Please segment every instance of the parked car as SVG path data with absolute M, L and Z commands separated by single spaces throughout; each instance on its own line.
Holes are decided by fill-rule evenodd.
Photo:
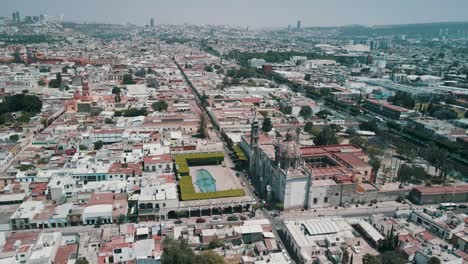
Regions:
M 206 221 L 206 219 L 204 218 L 197 218 L 196 221 L 196 223 L 205 223 Z
M 222 221 L 222 219 L 220 217 L 216 216 L 214 217 L 212 217 L 210 221 L 214 223 L 217 223 Z
M 184 223 L 180 220 L 177 220 L 173 223 L 177 224 L 181 224 Z
M 467 205 L 461 204 L 463 205 L 459 205 L 458 208 L 467 208 Z
M 239 221 L 240 218 L 237 216 L 229 216 L 227 219 L 227 221 Z
M 351 248 L 356 254 L 360 254 L 360 250 L 359 247 L 355 246 L 352 246 Z

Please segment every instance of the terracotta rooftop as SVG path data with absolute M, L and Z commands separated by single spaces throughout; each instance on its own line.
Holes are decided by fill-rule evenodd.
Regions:
M 69 259 L 70 259 L 72 254 L 77 254 L 78 249 L 78 245 L 76 244 L 72 244 L 74 245 L 64 245 L 59 247 L 56 254 L 54 261 L 55 264 L 67 264 Z M 76 255 L 72 257 L 76 258 Z
M 14 247 L 16 241 L 21 241 L 21 245 L 33 244 L 36 242 L 39 235 L 39 232 L 35 231 L 30 231 L 32 232 L 20 232 L 12 233 L 10 236 L 6 238 L 6 240 L 5 244 L 3 248 L 3 252 L 11 252 L 15 250 Z
M 368 99 L 366 100 L 374 104 L 380 105 L 387 108 L 400 112 L 408 112 L 409 110 L 405 108 L 390 104 L 384 101 L 377 100 L 373 99 Z
M 171 155 L 167 154 L 162 154 L 164 155 L 159 155 L 145 156 L 144 159 L 144 164 L 150 164 L 167 163 L 171 163 L 173 160 Z
M 416 187 L 413 189 L 423 194 L 435 194 L 454 193 L 464 193 L 468 192 L 468 185 L 460 185 L 456 186 L 446 186 L 426 187 Z

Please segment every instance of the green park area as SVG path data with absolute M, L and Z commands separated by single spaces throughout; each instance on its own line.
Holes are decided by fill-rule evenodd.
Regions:
M 175 157 L 175 161 L 177 172 L 180 176 L 179 184 L 180 188 L 181 199 L 185 201 L 192 200 L 214 199 L 219 198 L 234 197 L 238 197 L 246 195 L 243 189 L 237 189 L 227 190 L 212 192 L 196 192 L 195 188 L 192 181 L 192 177 L 190 175 L 190 166 L 219 165 L 221 164 L 224 159 L 224 153 L 220 152 L 213 152 L 211 153 L 196 153 L 176 155 Z

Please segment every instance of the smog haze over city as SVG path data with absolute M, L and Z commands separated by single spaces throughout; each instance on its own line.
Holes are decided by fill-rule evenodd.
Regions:
M 409 1 L 401 0 L 392 1 L 378 0 L 294 0 L 290 1 L 274 0 L 265 0 L 251 1 L 247 0 L 229 1 L 205 0 L 192 1 L 186 0 L 163 1 L 159 0 L 138 0 L 134 1 L 122 0 L 91 0 L 73 1 L 43 0 L 39 1 L 31 0 L 3 0 L 0 15 L 8 15 L 13 10 L 19 9 L 26 13 L 45 13 L 58 16 L 62 13 L 67 21 L 86 22 L 119 23 L 133 23 L 139 25 L 148 24 L 147 17 L 154 16 L 162 24 L 211 24 L 234 25 L 258 27 L 278 27 L 294 23 L 298 19 L 302 20 L 304 26 L 337 26 L 357 24 L 368 25 L 377 25 L 440 22 L 459 22 L 468 20 L 468 2 L 463 0 L 413 0 Z
M 460 264 L 468 262 L 468 10 L 467 0 L 393 0 L 301 0 L 175 1 L 143 0 L 20 1 L 4 0 L 0 2 L 0 263 L 110 264 L 115 263 L 161 264 L 263 264 L 316 264 L 320 263 L 369 264 Z

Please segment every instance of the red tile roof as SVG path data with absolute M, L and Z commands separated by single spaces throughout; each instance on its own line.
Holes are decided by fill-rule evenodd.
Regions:
M 141 175 L 142 173 L 142 164 L 140 163 L 126 163 L 125 165 L 121 163 L 115 163 L 113 164 L 112 164 L 108 171 L 108 174 L 123 174 L 130 175 L 134 174 L 137 175 Z
M 21 245 L 34 244 L 37 240 L 39 233 L 38 231 L 33 231 L 29 232 L 19 232 L 13 233 L 8 237 L 7 238 L 5 244 L 3 248 L 3 252 L 13 252 L 14 250 L 14 246 L 16 241 L 21 241 Z
M 435 194 L 454 193 L 467 193 L 468 191 L 468 185 L 459 185 L 455 186 L 446 186 L 426 187 L 416 187 L 413 189 L 425 195 L 431 194 Z
M 67 264 L 69 259 L 70 259 L 70 256 L 75 253 L 76 254 L 78 250 L 78 246 L 75 244 L 71 245 L 64 245 L 59 247 L 56 254 L 54 261 L 55 264 Z
M 167 154 L 162 154 L 164 155 L 153 155 L 144 157 L 144 163 L 145 165 L 150 164 L 167 163 L 171 163 L 173 160 L 171 155 Z
M 368 99 L 365 101 L 368 101 L 374 104 L 380 105 L 387 108 L 400 112 L 408 112 L 409 110 L 405 108 L 390 104 L 384 101 L 377 100 L 373 99 Z
M 112 193 L 93 193 L 88 203 L 89 206 L 94 205 L 113 204 L 114 202 L 114 194 Z

